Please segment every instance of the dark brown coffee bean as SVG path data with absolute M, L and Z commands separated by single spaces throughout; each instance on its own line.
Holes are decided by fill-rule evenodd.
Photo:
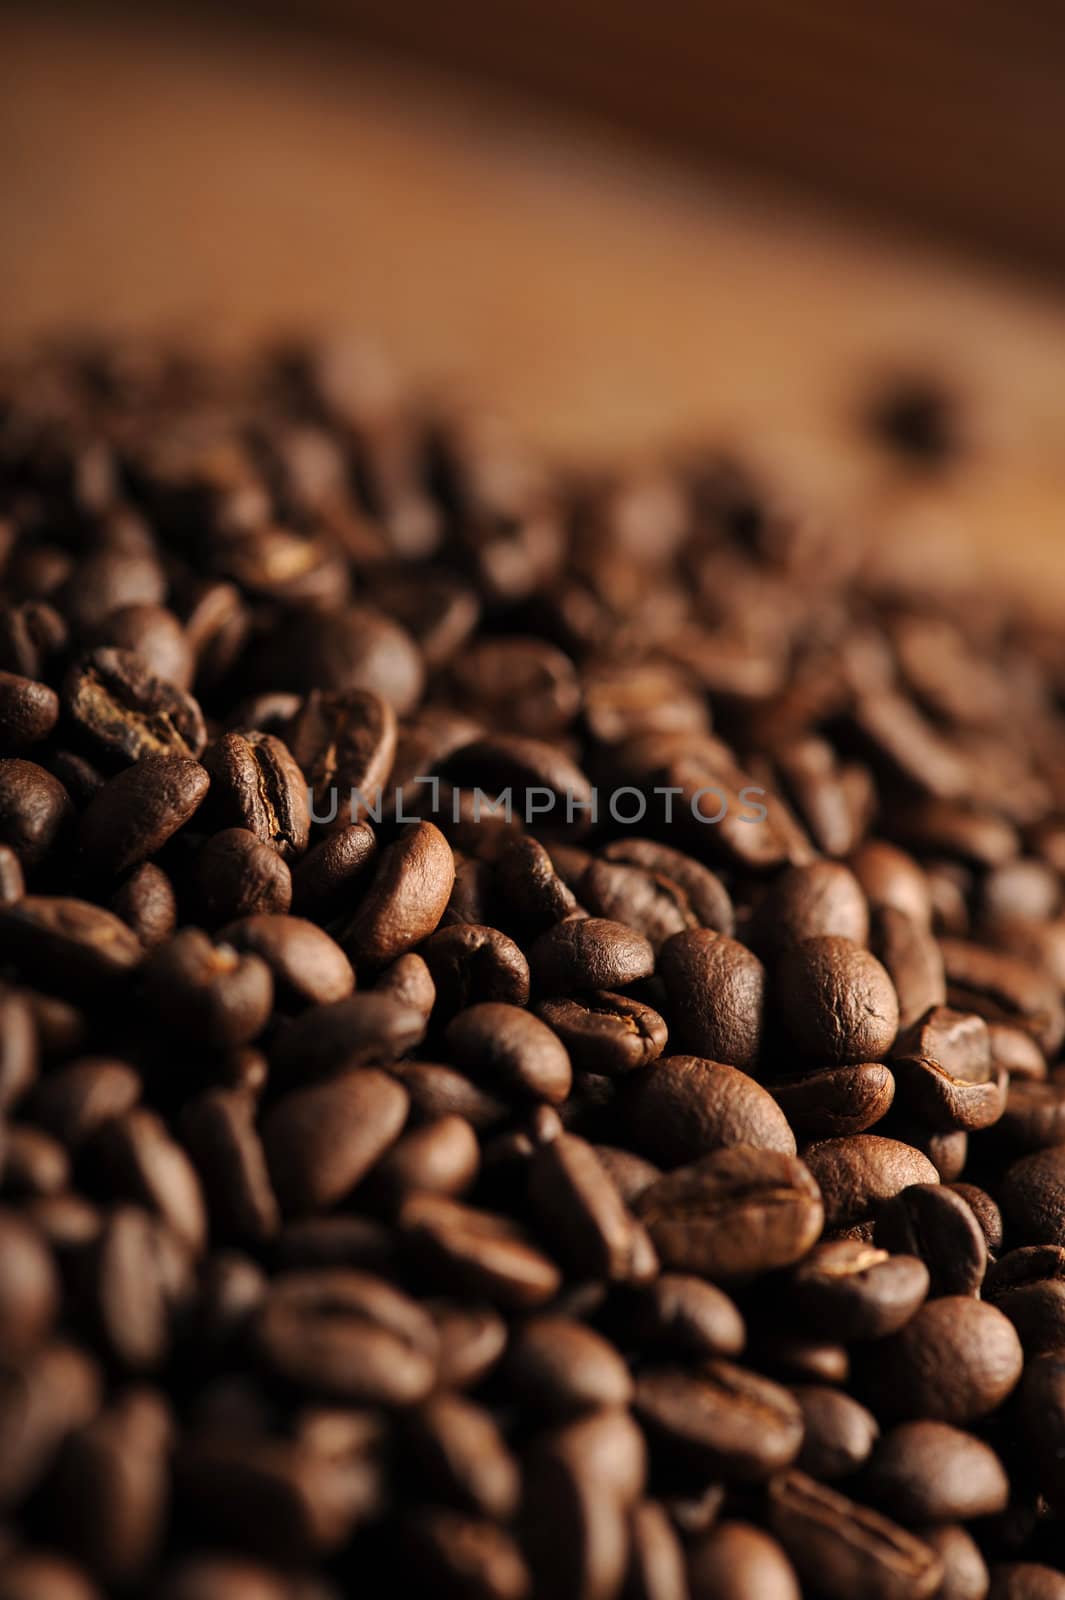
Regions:
M 279 1080 L 286 1082 L 305 1082 L 326 1077 L 351 1068 L 396 1062 L 423 1039 L 426 1021 L 422 1013 L 384 993 L 358 993 L 326 1006 L 312 1006 L 278 1032 L 270 1047 L 270 1063 Z
M 485 1001 L 460 1012 L 449 1024 L 444 1037 L 457 1066 L 483 1081 L 490 1090 L 548 1100 L 556 1104 L 564 1101 L 571 1087 L 572 1073 L 566 1048 L 546 1024 L 517 1006 Z
M 942 1562 L 931 1548 L 877 1512 L 860 1505 L 796 1470 L 777 1478 L 769 1488 L 769 1522 L 798 1569 L 801 1577 L 831 1600 L 849 1600 L 858 1593 L 872 1600 L 928 1600 L 938 1589 L 943 1573 Z
M 743 1318 L 732 1300 L 719 1288 L 696 1277 L 672 1272 L 663 1272 L 651 1283 L 634 1290 L 627 1295 L 620 1309 L 623 1328 L 641 1341 L 693 1357 L 735 1356 L 743 1349 L 747 1337 Z
M 719 1525 L 700 1537 L 689 1549 L 687 1555 L 687 1576 L 691 1600 L 799 1600 L 800 1590 L 795 1571 L 779 1543 L 763 1530 L 748 1523 L 730 1520 Z
M 902 1055 L 893 1057 L 892 1068 L 896 1083 L 896 1108 L 933 1130 L 941 1132 L 970 1131 L 990 1126 L 1002 1116 L 1006 1101 L 1006 1074 L 1000 1069 L 976 1080 L 955 1076 L 937 1060 Z
M 805 1473 L 821 1482 L 831 1482 L 854 1473 L 868 1460 L 879 1435 L 879 1428 L 873 1415 L 849 1395 L 827 1386 L 812 1384 L 802 1384 L 791 1388 L 802 1412 L 804 1431 L 802 1448 L 796 1464 Z
M 362 822 L 342 828 L 306 852 L 295 867 L 292 877 L 292 909 L 299 914 L 323 922 L 342 912 L 354 902 L 356 891 L 368 872 L 376 854 L 376 838 L 369 824 Z
M 6 1112 L 20 1100 L 32 1086 L 37 1076 L 39 1055 L 38 1037 L 33 1011 L 26 997 L 17 991 L 0 993 L 0 1113 Z
M 622 923 L 647 938 L 657 953 L 672 936 L 699 926 L 682 887 L 667 878 L 631 864 L 593 859 L 580 879 L 577 891 L 581 905 L 593 916 Z
M 221 1049 L 232 1048 L 249 1042 L 262 1030 L 272 1010 L 274 987 L 270 968 L 258 955 L 241 953 L 226 944 L 214 945 L 203 931 L 188 926 L 152 954 L 145 968 L 144 981 L 149 1001 L 170 1026 L 195 1043 Z
M 102 1125 L 94 1137 L 88 1158 L 106 1177 L 107 1186 L 115 1193 L 134 1200 L 161 1214 L 174 1234 L 192 1254 L 198 1254 L 205 1246 L 207 1230 L 206 1211 L 200 1181 L 184 1150 L 169 1137 L 164 1123 L 154 1112 L 142 1107 L 136 1107 Z
M 1025 1246 L 1008 1252 L 989 1265 L 982 1296 L 1009 1317 L 1016 1329 L 1027 1354 L 1051 1351 L 1062 1346 L 1065 1336 L 1065 1250 L 1060 1245 Z
M 946 971 L 950 1004 L 961 1010 L 973 1011 L 991 1021 L 1010 1023 L 1028 1032 L 1045 1053 L 1052 1056 L 1065 1036 L 1065 1008 L 1058 990 L 1049 978 L 1020 958 L 957 939 L 940 940 Z
M 867 944 L 869 932 L 869 915 L 866 898 L 858 881 L 847 867 L 832 861 L 817 861 L 787 869 L 774 882 L 757 905 L 751 931 L 751 943 L 769 960 L 807 939 L 835 936 L 844 938 L 859 946 Z
M 97 1333 L 112 1358 L 131 1371 L 146 1372 L 160 1367 L 168 1356 L 182 1312 L 187 1309 L 192 1293 L 191 1263 L 186 1250 L 164 1221 L 138 1206 L 121 1206 L 110 1214 L 93 1249 L 91 1264 L 91 1305 Z
M 211 781 L 211 810 L 219 827 L 245 828 L 289 862 L 305 851 L 311 830 L 305 779 L 286 745 L 278 737 L 257 731 L 225 734 L 204 752 L 204 764 Z
M 414 824 L 380 855 L 373 879 L 341 942 L 354 961 L 382 967 L 414 947 L 438 927 L 454 883 L 455 869 L 451 846 L 431 821 Z
M 280 1215 L 267 1170 L 266 1159 L 255 1127 L 254 1104 L 247 1096 L 236 1091 L 214 1089 L 189 1102 L 182 1113 L 181 1129 L 205 1190 L 213 1240 L 253 1244 L 273 1236 L 279 1228 Z
M 877 959 L 852 942 L 835 936 L 807 940 L 783 952 L 775 972 L 773 993 L 786 1034 L 802 1055 L 814 1062 L 835 1063 L 874 1061 L 886 1055 L 894 1041 L 898 1026 L 898 1003 L 891 980 Z
M 294 1006 L 325 1005 L 344 999 L 355 987 L 355 975 L 345 954 L 326 932 L 305 919 L 277 914 L 258 913 L 229 924 L 219 932 L 219 940 L 237 950 L 259 956 L 272 971 L 277 1002 Z
M 917 1256 L 929 1267 L 930 1295 L 972 1295 L 979 1292 L 987 1266 L 987 1247 L 980 1224 L 965 1200 L 946 1186 L 919 1184 L 904 1189 L 878 1207 L 874 1238 L 877 1245 L 901 1255 Z
M 8 1129 L 5 1136 L 3 1156 L 2 1187 L 6 1194 L 26 1198 L 56 1195 L 67 1189 L 71 1181 L 70 1163 L 66 1151 L 60 1143 L 38 1129 L 16 1123 Z
M 111 898 L 110 907 L 130 927 L 146 950 L 153 949 L 171 937 L 178 922 L 178 905 L 172 882 L 164 871 L 153 862 L 144 862 L 130 873 Z
M 489 1411 L 459 1395 L 443 1393 L 430 1398 L 410 1412 L 404 1422 L 404 1444 L 419 1479 L 428 1487 L 433 1499 L 469 1513 L 508 1522 L 517 1510 L 520 1496 L 519 1468 Z
M 456 923 L 438 929 L 422 944 L 420 953 L 429 970 L 435 990 L 438 1019 L 443 1019 L 479 1002 L 498 1002 L 521 1008 L 529 1003 L 530 983 L 528 963 L 520 948 L 496 928 Z
M 24 872 L 30 875 L 61 843 L 73 820 L 73 810 L 69 795 L 61 782 L 43 768 L 25 760 L 0 760 L 0 841 L 14 851 Z
M 108 612 L 91 631 L 91 643 L 112 647 L 137 655 L 149 673 L 186 691 L 191 688 L 194 674 L 193 652 L 184 628 L 174 613 L 157 604 L 140 602 L 121 605 Z
M 93 650 L 74 663 L 63 684 L 62 699 L 66 715 L 96 748 L 113 761 L 132 762 L 147 754 L 168 755 L 197 760 L 203 753 L 207 738 L 202 714 L 196 701 L 172 683 L 152 675 L 139 656 L 129 651 L 107 647 Z
M 815 1071 L 800 1077 L 766 1084 L 799 1139 L 830 1139 L 864 1132 L 882 1119 L 890 1108 L 895 1096 L 895 1080 L 888 1066 L 881 1063 L 864 1063 Z
M 641 1195 L 634 1209 L 647 1228 L 664 1266 L 726 1282 L 790 1264 L 805 1254 L 821 1232 L 823 1216 L 820 1194 L 806 1167 L 792 1155 L 743 1145 L 717 1152 L 662 1178 Z
M 0 947 L 6 958 L 46 983 L 56 983 L 69 992 L 90 992 L 102 983 L 114 982 L 128 976 L 142 962 L 144 951 L 135 934 L 117 916 L 83 900 L 27 895 L 15 905 L 0 908 Z
M 887 1249 L 853 1239 L 840 1239 L 818 1243 L 787 1277 L 787 1303 L 809 1328 L 831 1328 L 842 1340 L 878 1339 L 906 1325 L 928 1294 L 929 1270 L 916 1253 L 889 1255 Z
M 907 1028 L 924 1016 L 931 1008 L 943 1005 L 946 999 L 946 983 L 943 960 L 937 942 L 929 929 L 891 906 L 874 911 L 871 938 L 871 948 L 891 978 L 899 1002 L 899 1028 Z
M 1010 1083 L 1006 1094 L 1005 1109 L 998 1125 L 1004 1137 L 1015 1150 L 1037 1150 L 1065 1143 L 1065 1087 L 1057 1081 L 1049 1083 L 1022 1079 Z
M 1065 1600 L 1065 1576 L 1058 1569 L 1042 1564 L 1026 1562 L 999 1563 L 991 1569 L 987 1600 Z
M 900 1332 L 879 1344 L 868 1377 L 875 1408 L 881 1416 L 900 1419 L 923 1418 L 961 1424 L 972 1421 L 994 1410 L 1014 1388 L 1020 1376 L 1023 1360 L 1018 1336 L 1009 1321 L 992 1306 L 971 1298 L 947 1296 L 926 1302 Z
M 510 920 L 507 926 L 514 925 L 535 934 L 573 914 L 578 909 L 575 894 L 556 870 L 552 857 L 540 842 L 528 836 L 513 839 L 505 845 L 496 864 L 498 890 L 507 907 Z
M 271 1180 L 284 1211 L 299 1214 L 328 1208 L 344 1197 L 361 1180 L 398 1137 L 407 1115 L 408 1097 L 400 1084 L 380 1071 L 368 1068 L 347 1071 L 326 1082 L 291 1091 L 276 1102 L 268 1113 L 261 1129 Z
M 9 844 L 0 844 L 0 905 L 12 905 L 22 898 L 25 892 L 25 882 L 22 867 L 17 854 Z
M 633 1396 L 633 1382 L 627 1366 L 616 1350 L 600 1335 L 576 1320 L 558 1316 L 544 1315 L 526 1320 L 511 1341 L 502 1372 L 507 1382 L 536 1414 L 566 1415 L 604 1407 L 627 1405 Z
M 708 1473 L 739 1483 L 764 1481 L 793 1461 L 802 1443 L 801 1411 L 789 1392 L 765 1378 L 719 1359 L 705 1363 L 696 1375 L 677 1369 L 646 1370 L 637 1377 L 634 1408 L 651 1437 L 672 1455 Z
M 436 989 L 429 969 L 422 956 L 409 952 L 389 965 L 377 978 L 374 985 L 374 993 L 387 996 L 408 1007 L 419 1012 L 428 1020 L 436 1000 Z
M 1009 1479 L 996 1453 L 980 1439 L 942 1422 L 924 1420 L 900 1424 L 886 1432 L 876 1445 L 862 1485 L 879 1508 L 909 1525 L 961 1520 L 991 1515 L 1006 1508 L 1010 1491 Z
M 442 1389 L 460 1389 L 474 1386 L 492 1370 L 504 1351 L 507 1340 L 506 1324 L 497 1312 L 486 1306 L 460 1307 L 455 1305 L 435 1303 L 429 1308 L 434 1318 L 439 1342 L 438 1367 L 438 1386 Z
M 730 936 L 734 930 L 734 913 L 728 893 L 718 877 L 709 869 L 692 857 L 654 840 L 623 837 L 606 846 L 603 853 L 606 860 L 628 863 L 660 876 L 678 885 L 684 892 L 699 926 Z
M 880 840 L 869 840 L 851 857 L 850 865 L 873 909 L 892 907 L 909 917 L 918 925 L 929 927 L 932 917 L 932 904 L 925 876 L 915 860 L 895 846 Z
M 107 872 L 122 873 L 155 853 L 194 815 L 207 795 L 210 781 L 206 769 L 194 761 L 162 755 L 145 755 L 106 783 L 82 814 L 78 826 L 78 842 L 91 867 Z
M 509 1115 L 507 1102 L 477 1085 L 455 1069 L 440 1063 L 420 1061 L 402 1061 L 389 1064 L 388 1071 L 402 1083 L 410 1095 L 412 1111 L 420 1120 L 428 1122 L 444 1116 L 459 1115 L 478 1131 L 483 1132 L 498 1126 Z
M 426 1191 L 458 1197 L 466 1192 L 475 1181 L 480 1165 L 480 1151 L 476 1135 L 470 1123 L 462 1116 L 452 1114 L 442 1116 L 404 1134 L 376 1166 L 373 1180 L 389 1197 L 400 1198 L 411 1191 Z
M 388 779 L 395 756 L 397 737 L 396 714 L 391 704 L 379 694 L 367 689 L 351 689 L 334 694 L 313 689 L 292 721 L 288 735 L 290 748 L 312 791 L 314 815 L 320 822 L 335 813 L 343 825 L 361 821 L 367 809 L 378 810 L 382 788 Z
M 555 1264 L 532 1244 L 518 1225 L 502 1217 L 461 1205 L 445 1197 L 427 1194 L 412 1194 L 403 1204 L 399 1220 L 414 1255 L 442 1283 L 510 1309 L 526 1309 L 546 1303 L 558 1292 L 562 1278 Z
M 659 971 L 667 989 L 672 1040 L 678 1050 L 746 1069 L 754 1067 L 760 1052 L 766 977 L 760 961 L 742 944 L 707 930 L 695 930 L 670 938 L 660 952 Z
M 583 1071 L 610 1077 L 620 1075 L 648 1065 L 661 1055 L 668 1037 L 665 1020 L 650 1007 L 634 999 L 607 991 L 593 992 L 579 996 L 554 998 L 542 1001 L 536 1006 L 536 1013 L 561 1039 L 574 1065 Z
M 811 1146 L 804 1152 L 804 1158 L 820 1188 L 824 1203 L 826 1227 L 831 1228 L 847 1227 L 870 1218 L 879 1205 L 910 1185 L 938 1182 L 938 1174 L 930 1161 L 911 1145 L 872 1134 L 861 1134 L 849 1137 L 825 1140 Z
M 627 1127 L 634 1145 L 664 1167 L 676 1167 L 727 1145 L 748 1145 L 793 1155 L 797 1146 L 783 1113 L 768 1092 L 744 1073 L 728 1065 L 688 1055 L 666 1056 L 625 1080 L 623 1106 Z
M 8 1359 L 17 1359 L 30 1351 L 46 1337 L 56 1314 L 59 1302 L 59 1284 L 52 1256 L 39 1233 L 14 1212 L 6 1209 L 0 1215 L 0 1346 Z
M 654 969 L 654 952 L 648 941 L 621 924 L 597 918 L 561 922 L 538 937 L 528 953 L 533 982 L 542 995 L 557 995 L 591 990 L 616 989 L 651 975 Z
M 938 1593 L 938 1600 L 987 1600 L 990 1577 L 980 1549 L 966 1530 L 958 1524 L 945 1524 L 932 1528 L 922 1529 L 921 1538 L 940 1557 L 944 1567 L 944 1577 Z
M 413 1301 L 383 1280 L 351 1270 L 337 1270 L 286 1274 L 275 1280 L 253 1326 L 252 1343 L 258 1359 L 273 1376 L 302 1390 L 345 1404 L 409 1405 L 427 1397 L 435 1378 L 436 1333 L 431 1318 Z
M 217 833 L 207 840 L 197 854 L 192 868 L 198 904 L 208 924 L 213 926 L 260 914 L 281 915 L 288 911 L 293 899 L 293 879 L 288 865 L 275 850 L 245 828 L 230 828 Z
M 261 680 L 273 686 L 281 685 L 299 692 L 367 690 L 380 695 L 401 717 L 413 711 L 423 689 L 423 669 L 418 649 L 404 628 L 370 607 L 351 606 L 326 616 L 310 613 L 298 614 L 270 640 L 259 658 Z
M 647 1499 L 634 1508 L 630 1518 L 629 1529 L 629 1555 L 624 1594 L 632 1600 L 689 1600 L 683 1548 L 663 1506 Z
M 54 690 L 43 683 L 10 672 L 0 671 L 0 743 L 10 749 L 19 750 L 47 739 L 55 727 L 59 714 L 59 700 Z
M 442 1507 L 424 1507 L 405 1518 L 401 1533 L 404 1558 L 418 1587 L 448 1600 L 527 1600 L 531 1591 L 530 1576 L 518 1546 L 511 1536 L 491 1521 L 470 1517 Z
M 583 1277 L 621 1279 L 654 1275 L 654 1255 L 650 1251 L 649 1270 L 642 1270 L 641 1231 L 591 1145 L 570 1133 L 563 1133 L 537 1149 L 530 1165 L 528 1190 L 531 1209 L 557 1257 Z

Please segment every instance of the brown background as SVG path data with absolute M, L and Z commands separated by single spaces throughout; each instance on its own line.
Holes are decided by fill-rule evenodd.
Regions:
M 671 163 L 616 134 L 318 37 L 204 21 L 197 25 L 16 7 L 0 14 L 0 186 L 6 198 L 0 238 L 0 338 L 18 338 L 61 321 L 186 328 L 238 341 L 281 322 L 368 330 L 418 378 L 466 378 L 552 451 L 618 454 L 679 433 L 740 434 L 840 517 L 872 518 L 890 542 L 926 560 L 931 528 L 957 538 L 986 566 L 1050 604 L 1065 595 L 1065 305 L 1050 282 L 1037 288 L 1015 275 L 834 218 L 803 199 Z M 855 439 L 851 417 L 854 389 L 872 367 L 911 359 L 943 366 L 962 386 L 979 449 L 971 469 L 948 488 L 906 492 Z

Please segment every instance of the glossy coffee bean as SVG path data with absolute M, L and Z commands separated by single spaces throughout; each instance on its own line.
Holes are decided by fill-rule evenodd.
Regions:
M 366 1068 L 346 1071 L 325 1082 L 289 1092 L 276 1101 L 262 1122 L 262 1137 L 271 1180 L 284 1212 L 295 1214 L 312 1212 L 336 1204 L 361 1180 L 398 1137 L 407 1115 L 408 1097 L 401 1085 L 378 1069 Z
M 844 1063 L 878 1060 L 888 1053 L 898 1031 L 898 1001 L 888 973 L 874 957 L 851 940 L 835 936 L 823 936 L 800 943 L 782 954 L 775 971 L 773 993 L 787 1037 L 804 1057 L 813 1061 Z
M 863 1482 L 876 1504 L 908 1525 L 966 1520 L 1003 1511 L 1009 1499 L 1010 1485 L 1002 1463 L 988 1445 L 975 1436 L 940 1421 L 904 1422 L 886 1432 L 876 1445 Z
M 869 1458 L 878 1439 L 879 1427 L 872 1414 L 849 1395 L 835 1388 L 823 1385 L 804 1384 L 792 1386 L 792 1392 L 801 1409 L 804 1427 L 802 1447 L 796 1465 L 805 1473 L 821 1482 L 830 1482 L 845 1478 L 858 1471 Z
M 788 1391 L 765 1378 L 721 1360 L 706 1362 L 696 1375 L 675 1368 L 647 1369 L 637 1377 L 634 1409 L 652 1440 L 676 1459 L 685 1461 L 706 1473 L 739 1483 L 764 1481 L 793 1462 L 801 1445 L 803 1428 L 800 1408 Z
M 275 850 L 243 827 L 220 830 L 204 843 L 197 855 L 193 869 L 198 902 L 205 920 L 213 926 L 260 914 L 284 914 L 292 906 L 293 880 L 289 867 Z
M 211 780 L 211 807 L 217 828 L 244 828 L 289 861 L 299 857 L 307 847 L 310 825 L 305 779 L 286 745 L 274 735 L 251 730 L 245 734 L 227 733 L 204 752 L 204 765 Z
M 671 1036 L 676 1050 L 750 1070 L 757 1062 L 760 1050 L 766 978 L 760 961 L 740 943 L 707 930 L 680 933 L 665 942 L 657 965 L 668 995 Z
M 676 1167 L 722 1147 L 743 1144 L 794 1155 L 795 1140 L 782 1111 L 764 1088 L 744 1073 L 728 1065 L 688 1055 L 663 1057 L 625 1081 L 622 1104 L 626 1127 L 635 1146 L 664 1167 Z
M 449 1053 L 457 1066 L 496 1092 L 524 1096 L 559 1103 L 567 1097 L 572 1083 L 572 1071 L 566 1048 L 545 1023 L 523 1009 L 498 1002 L 483 1002 L 460 1012 L 447 1027 L 445 1036 Z
M 932 1163 L 911 1145 L 874 1134 L 862 1134 L 849 1137 L 820 1141 L 806 1150 L 804 1157 L 821 1190 L 827 1226 L 835 1228 L 849 1226 L 870 1218 L 878 1206 L 912 1184 L 936 1183 L 938 1176 Z
M 560 922 L 538 938 L 528 952 L 530 968 L 535 989 L 542 995 L 559 995 L 591 990 L 623 988 L 628 984 L 649 976 L 654 970 L 654 952 L 649 942 L 620 923 L 598 918 Z
M 979 1292 L 987 1266 L 988 1252 L 983 1232 L 973 1211 L 962 1197 L 942 1184 L 908 1186 L 878 1208 L 874 1236 L 875 1243 L 897 1254 L 915 1256 L 924 1261 L 929 1273 L 931 1295 L 974 1295 Z
M 781 1475 L 770 1487 L 769 1523 L 805 1581 L 815 1585 L 831 1600 L 844 1600 L 858 1592 L 880 1600 L 928 1600 L 936 1593 L 943 1575 L 943 1565 L 933 1549 L 884 1516 L 811 1479 L 799 1471 Z
M 121 873 L 153 855 L 193 817 L 207 795 L 210 781 L 206 769 L 196 762 L 164 755 L 146 755 L 105 783 L 81 815 L 78 826 L 78 845 L 93 869 Z
M 879 1345 L 869 1372 L 869 1387 L 879 1416 L 895 1418 L 925 1418 L 958 1424 L 974 1421 L 992 1411 L 1012 1392 L 1021 1374 L 1023 1359 L 1018 1335 L 1006 1317 L 990 1305 L 971 1298 L 946 1296 L 926 1302 L 901 1330 Z
M 356 965 L 383 966 L 414 947 L 435 930 L 447 904 L 455 876 L 453 852 L 440 830 L 431 822 L 416 823 L 381 854 L 371 882 L 341 942 Z

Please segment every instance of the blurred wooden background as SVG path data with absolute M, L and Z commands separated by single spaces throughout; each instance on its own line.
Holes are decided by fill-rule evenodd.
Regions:
M 13 5 L 0 12 L 0 338 L 11 340 L 63 322 L 185 329 L 239 341 L 282 325 L 336 326 L 374 334 L 411 375 L 466 380 L 551 451 L 616 455 L 682 434 L 744 439 L 839 518 L 871 518 L 898 559 L 931 562 L 939 538 L 970 551 L 973 563 L 1058 609 L 1065 594 L 1065 303 L 1055 288 L 876 227 L 831 215 L 808 195 L 678 163 L 619 133 L 501 90 L 442 75 L 327 33 L 132 12 Z M 905 487 L 854 431 L 854 396 L 871 371 L 889 363 L 927 363 L 958 382 L 976 445 L 971 467 L 944 485 Z M 1047 30 L 1046 67 L 1054 66 L 1049 7 L 1021 5 L 1024 27 Z M 978 153 L 990 172 L 999 122 L 990 106 Z M 1022 182 L 1037 185 L 1064 154 L 1060 143 Z M 883 61 L 902 93 L 917 62 Z M 947 69 L 942 41 L 927 61 L 932 76 Z M 636 5 L 617 7 L 620 28 L 635 26 Z M 1064 229 L 1060 184 L 1046 206 Z M 530 8 L 521 0 L 512 13 L 519 40 Z M 621 33 L 599 40 L 604 60 L 617 48 Z M 850 11 L 822 7 L 841 31 Z M 943 164 L 951 149 L 949 130 L 935 147 Z M 658 59 L 648 53 L 644 71 L 657 82 Z M 931 149 L 915 126 L 915 150 Z

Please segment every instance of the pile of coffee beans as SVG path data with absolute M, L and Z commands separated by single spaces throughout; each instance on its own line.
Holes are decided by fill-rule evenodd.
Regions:
M 372 1600 L 399 1595 L 471 1600 L 1061 1600 L 1065 1572 L 1065 643 L 998 595 L 899 574 L 860 529 L 826 529 L 741 460 L 707 450 L 609 474 L 545 470 L 484 417 L 403 393 L 360 354 L 291 344 L 237 363 L 138 345 L 79 342 L 9 363 L 0 380 L 0 1600 Z

